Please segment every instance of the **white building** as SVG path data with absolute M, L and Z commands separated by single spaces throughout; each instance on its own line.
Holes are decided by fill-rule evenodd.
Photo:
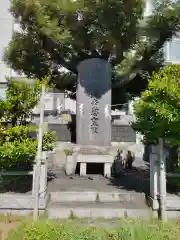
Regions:
M 6 76 L 15 77 L 17 77 L 17 74 L 6 66 L 3 61 L 4 48 L 7 46 L 12 36 L 13 31 L 18 29 L 18 25 L 13 21 L 13 17 L 11 15 L 8 10 L 10 7 L 10 0 L 1 0 L 0 15 L 0 97 L 3 96 L 6 88 Z M 166 61 L 168 62 L 175 63 L 179 63 L 180 61 L 180 38 L 174 38 L 172 41 L 167 43 L 165 47 L 165 53 Z M 145 16 L 151 14 L 152 10 L 155 5 L 157 1 L 158 0 L 147 0 L 147 7 L 145 12 Z

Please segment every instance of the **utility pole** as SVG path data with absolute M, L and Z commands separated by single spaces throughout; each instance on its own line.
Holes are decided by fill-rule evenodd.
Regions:
M 41 169 L 42 151 L 42 146 L 44 127 L 44 109 L 45 91 L 45 84 L 42 84 L 41 96 L 40 101 L 40 121 L 39 125 L 38 142 L 38 146 L 36 158 L 35 173 L 35 184 L 34 201 L 35 201 L 34 204 L 33 218 L 34 220 L 38 220 L 39 212 L 39 198 L 40 180 Z
M 160 151 L 159 152 L 159 207 L 160 219 L 165 222 L 166 221 L 167 221 L 166 204 L 166 161 L 164 153 L 164 150 L 163 139 L 160 139 L 159 142 Z

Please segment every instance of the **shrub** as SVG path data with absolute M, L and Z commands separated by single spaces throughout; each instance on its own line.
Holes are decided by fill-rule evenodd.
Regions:
M 111 228 L 102 229 L 104 228 L 84 227 L 76 224 L 70 223 L 72 224 L 66 223 L 62 224 L 57 221 L 47 221 L 43 220 L 38 222 L 26 223 L 20 226 L 16 231 L 9 234 L 8 240 L 37 240 L 41 239 L 46 240 L 101 240 L 155 240 L 165 240 L 163 239 L 175 240 L 179 238 L 180 230 L 180 226 L 174 222 L 172 222 L 165 224 L 158 222 L 149 222 L 141 220 L 132 221 L 132 220 L 121 221 L 120 227 L 115 229 Z
M 25 165 L 30 167 L 31 166 L 36 154 L 38 142 L 36 139 L 32 138 L 28 138 L 28 135 L 34 131 L 36 127 L 32 126 L 14 126 L 16 127 L 11 127 L 7 129 L 3 128 L 0 129 L 0 169 L 6 169 L 6 170 L 15 168 L 19 169 L 21 164 L 24 168 L 24 164 Z M 56 134 L 53 132 L 46 132 L 43 137 L 43 145 L 42 150 L 45 151 L 51 151 L 53 150 L 55 146 Z
M 9 142 L 18 141 L 22 141 L 28 138 L 31 133 L 36 130 L 36 127 L 34 126 L 29 126 L 19 125 L 21 126 L 17 126 L 11 127 L 13 126 L 6 128 L 0 128 L 1 143 L 2 142 Z
M 66 156 L 70 156 L 73 155 L 73 150 L 71 149 L 64 149 L 64 154 L 65 152 Z
M 15 169 L 18 170 L 21 165 L 23 169 L 25 165 L 26 167 L 31 166 L 34 160 L 36 154 L 37 148 L 37 141 L 29 139 L 24 139 L 26 140 L 19 140 L 11 142 L 6 142 L 2 145 L 0 147 L 0 169 L 5 170 L 11 169 Z
M 56 140 L 57 138 L 57 136 L 55 132 L 47 131 L 49 132 L 45 132 L 43 138 L 43 151 L 52 151 L 54 149 Z

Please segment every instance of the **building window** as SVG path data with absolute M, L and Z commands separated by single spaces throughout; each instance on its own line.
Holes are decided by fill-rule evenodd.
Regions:
M 6 87 L 1 87 L 0 85 L 0 99 L 4 99 L 6 94 Z
M 170 41 L 165 44 L 165 49 L 164 49 L 165 54 L 165 58 L 166 62 L 168 62 L 174 64 L 180 64 L 180 38 L 173 38 L 172 41 Z
M 153 11 L 156 7 L 158 2 L 157 0 L 147 0 L 146 3 L 145 11 L 144 15 L 147 16 L 151 15 Z

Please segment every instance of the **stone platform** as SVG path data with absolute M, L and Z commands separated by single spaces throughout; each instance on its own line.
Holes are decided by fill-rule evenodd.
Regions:
M 90 175 L 83 177 L 78 176 L 57 178 L 49 182 L 48 189 L 49 194 L 50 192 L 50 203 L 48 204 L 47 211 L 49 217 L 52 218 L 60 218 L 60 219 L 72 217 L 87 218 L 93 219 L 100 218 L 110 219 L 115 218 L 121 218 L 128 217 L 137 218 L 142 217 L 147 218 L 152 217 L 153 213 L 151 209 L 146 205 L 145 198 L 144 189 L 140 189 L 144 183 L 144 178 L 140 179 L 140 175 L 143 175 L 134 170 L 137 174 L 129 174 L 130 183 L 133 178 L 131 189 L 129 184 L 127 180 L 128 176 L 123 176 L 119 179 L 107 179 L 102 176 L 98 175 Z

